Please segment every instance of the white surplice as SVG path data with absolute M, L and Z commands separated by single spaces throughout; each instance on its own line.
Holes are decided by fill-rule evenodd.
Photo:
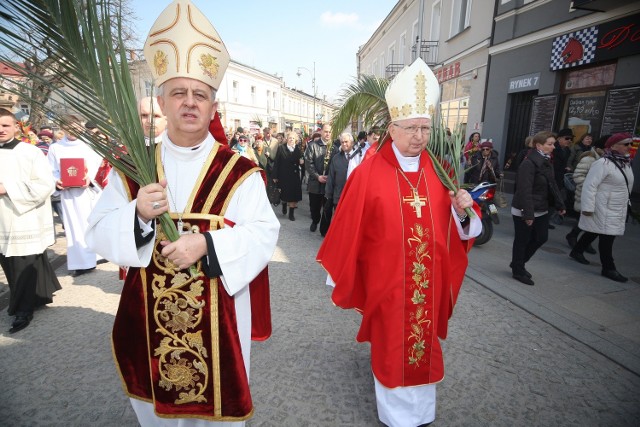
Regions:
M 98 187 L 88 187 L 86 188 L 67 188 L 59 192 L 63 214 L 63 220 L 67 242 L 67 264 L 68 270 L 88 269 L 96 266 L 97 256 L 87 245 L 85 241 L 85 234 L 88 224 L 88 218 L 99 197 L 101 192 Z M 79 139 L 72 141 L 65 138 L 50 145 L 48 156 L 49 162 L 53 173 L 54 181 L 60 180 L 60 160 L 64 158 L 84 158 L 88 178 L 94 179 L 102 160 L 88 145 Z
M 20 142 L 12 149 L 0 149 L 0 180 L 6 188 L 7 195 L 0 196 L 0 253 L 8 257 L 40 254 L 55 241 L 52 212 L 50 198 L 55 186 L 51 179 L 51 170 L 46 158 L 40 149 L 33 145 L 26 143 Z
M 248 285 L 266 266 L 275 249 L 280 225 L 267 198 L 264 182 L 257 171 L 248 178 L 235 190 L 224 217 L 236 225 L 210 232 L 222 272 L 221 280 L 227 293 L 234 297 L 238 329 L 247 376 L 250 372 L 251 310 Z M 135 245 L 134 232 L 135 200 L 129 201 L 124 185 L 118 174 L 111 171 L 108 185 L 89 219 L 89 229 L 86 236 L 88 244 L 98 253 L 116 264 L 137 267 L 145 267 L 150 263 L 154 244 L 153 240 L 139 249 Z M 197 180 L 204 163 L 215 143 L 210 135 L 197 147 L 183 148 L 172 143 L 165 132 L 162 139 L 161 154 L 168 186 L 167 195 L 172 213 L 182 213 L 191 193 L 198 184 Z M 145 426 L 242 426 L 245 422 L 213 422 L 195 419 L 176 419 L 160 418 L 155 415 L 152 404 L 135 399 L 131 399 L 140 423 Z

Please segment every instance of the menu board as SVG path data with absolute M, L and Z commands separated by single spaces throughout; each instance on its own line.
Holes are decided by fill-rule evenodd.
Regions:
M 551 131 L 554 127 L 554 123 L 558 101 L 558 95 L 550 95 L 546 96 L 533 97 L 530 128 L 529 135 L 534 135 L 541 131 Z
M 604 92 L 594 92 L 587 94 L 568 95 L 567 99 L 565 121 L 563 128 L 571 128 L 576 138 L 575 140 L 579 140 L 584 134 L 589 133 L 596 136 L 600 134 L 600 129 L 605 103 L 606 96 Z
M 638 123 L 638 114 L 640 107 L 640 86 L 632 87 L 620 89 L 612 89 L 608 92 L 601 131 L 601 135 L 606 135 L 621 132 L 637 133 L 636 131 Z

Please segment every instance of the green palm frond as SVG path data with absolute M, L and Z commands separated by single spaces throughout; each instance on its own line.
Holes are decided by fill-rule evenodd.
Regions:
M 368 75 L 362 75 L 354 82 L 348 85 L 340 94 L 340 100 L 337 102 L 343 106 L 335 112 L 332 118 L 332 127 L 333 133 L 332 137 L 336 138 L 340 132 L 348 126 L 355 120 L 362 118 L 363 124 L 365 128 L 377 127 L 384 128 L 389 124 L 390 118 L 385 97 L 385 92 L 389 82 L 388 80 Z
M 0 60 L 18 71 L 26 78 L 26 82 L 18 83 L 15 92 L 27 103 L 35 103 L 38 108 L 53 114 L 53 121 L 62 127 L 78 134 L 91 148 L 109 161 L 112 165 L 141 186 L 156 182 L 155 147 L 153 139 L 147 144 L 137 110 L 137 105 L 122 36 L 122 19 L 118 0 L 3 0 L 3 17 L 6 21 L 0 29 Z M 29 83 L 34 81 L 51 89 L 62 102 L 87 120 L 96 123 L 101 132 L 108 136 L 108 140 L 79 128 L 74 118 L 55 115 L 55 111 L 41 100 L 31 95 Z M 43 52 L 56 60 L 46 76 L 31 73 L 26 69 L 15 65 L 14 58 L 27 58 L 35 52 Z M 172 241 L 180 237 L 168 214 L 163 214 L 160 219 L 164 231 Z M 53 86 L 52 80 L 59 82 Z M 30 36 L 25 35 L 26 28 Z

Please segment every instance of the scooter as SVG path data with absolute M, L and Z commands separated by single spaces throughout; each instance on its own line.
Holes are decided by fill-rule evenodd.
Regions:
M 491 239 L 493 232 L 493 224 L 499 224 L 498 210 L 494 202 L 494 198 L 496 190 L 497 184 L 486 182 L 482 182 L 468 190 L 474 201 L 478 204 L 481 209 L 482 217 L 482 231 L 475 239 L 474 246 L 478 246 L 486 243 Z

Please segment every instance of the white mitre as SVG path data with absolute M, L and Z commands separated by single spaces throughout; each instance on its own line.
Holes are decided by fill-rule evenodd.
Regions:
M 195 7 L 190 0 L 175 0 L 162 12 L 155 22 L 150 31 L 144 46 L 144 54 L 154 76 L 156 87 L 168 80 L 177 77 L 186 77 L 198 80 L 205 83 L 213 88 L 218 89 L 230 60 L 228 52 L 217 31 L 201 11 Z
M 400 71 L 389 84 L 386 90 L 385 95 L 392 122 L 402 120 L 416 118 L 434 118 L 440 93 L 438 80 L 432 71 L 428 66 L 421 58 L 417 58 L 411 65 L 407 66 Z

